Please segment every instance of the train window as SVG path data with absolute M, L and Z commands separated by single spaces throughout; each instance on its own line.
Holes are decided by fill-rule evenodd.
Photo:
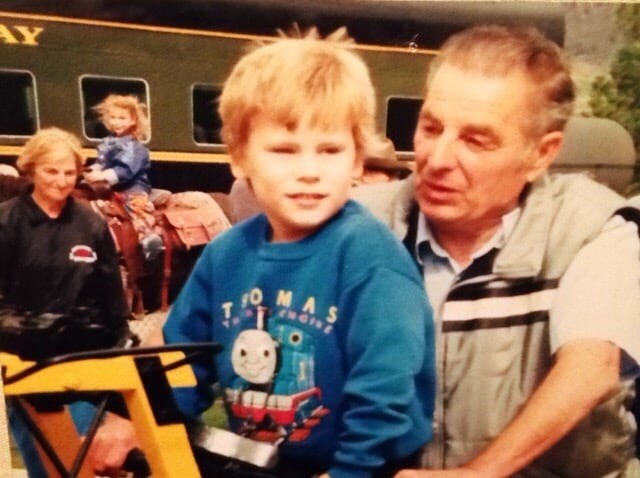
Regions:
M 387 101 L 386 135 L 394 144 L 397 152 L 409 152 L 413 151 L 413 137 L 423 100 L 422 98 L 400 97 L 389 97 Z
M 26 136 L 34 134 L 37 130 L 37 108 L 35 96 L 35 80 L 32 74 L 24 71 L 0 70 L 0 102 L 3 112 L 0 116 L 0 135 L 7 136 Z
M 94 108 L 97 105 L 110 94 L 135 95 L 144 103 L 149 107 L 149 101 L 147 84 L 144 80 L 84 75 L 80 80 L 81 97 L 83 112 L 83 116 L 84 134 L 91 139 L 99 139 L 108 135 L 108 132 L 100 120 Z
M 217 108 L 217 101 L 221 93 L 221 88 L 212 85 L 204 84 L 194 84 L 192 90 L 193 131 L 193 138 L 196 143 L 215 144 L 222 144 L 221 136 L 220 132 L 222 124 Z

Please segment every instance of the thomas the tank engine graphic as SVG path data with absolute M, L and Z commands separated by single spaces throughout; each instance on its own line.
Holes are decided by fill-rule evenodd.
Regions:
M 257 310 L 257 328 L 245 330 L 239 334 L 234 343 L 231 354 L 233 369 L 237 376 L 232 387 L 226 389 L 226 405 L 232 416 L 242 422 L 240 433 L 258 440 L 274 442 L 283 440 L 296 441 L 304 440 L 309 434 L 311 428 L 319 423 L 320 419 L 329 412 L 321 405 L 322 391 L 314 384 L 314 347 L 311 337 L 300 328 L 288 323 L 279 322 L 276 317 L 265 327 L 267 308 L 260 306 Z

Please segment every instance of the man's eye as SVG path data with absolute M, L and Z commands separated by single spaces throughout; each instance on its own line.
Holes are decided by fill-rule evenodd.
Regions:
M 490 143 L 484 138 L 473 136 L 463 137 L 464 144 L 471 150 L 474 151 L 482 151 L 490 149 Z
M 441 132 L 442 128 L 438 124 L 432 123 L 422 123 L 424 124 L 420 127 L 424 135 L 429 136 L 433 136 L 437 135 Z

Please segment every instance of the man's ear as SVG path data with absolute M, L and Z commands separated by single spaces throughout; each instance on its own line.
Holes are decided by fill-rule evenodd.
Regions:
M 557 156 L 563 143 L 564 135 L 563 131 L 551 131 L 553 132 L 546 133 L 537 143 L 534 153 L 534 160 L 527 177 L 528 182 L 533 182 L 549 168 Z

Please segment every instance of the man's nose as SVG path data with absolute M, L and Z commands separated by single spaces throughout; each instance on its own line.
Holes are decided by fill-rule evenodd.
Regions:
M 444 134 L 433 140 L 429 153 L 427 157 L 425 166 L 430 169 L 451 169 L 456 165 L 455 139 L 445 134 Z

